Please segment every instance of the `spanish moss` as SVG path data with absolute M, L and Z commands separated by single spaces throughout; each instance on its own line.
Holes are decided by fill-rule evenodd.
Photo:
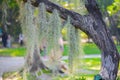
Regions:
M 79 36 L 80 32 L 80 31 L 75 28 L 71 25 L 70 24 L 70 18 L 68 18 L 68 24 L 67 22 L 68 25 L 67 30 L 68 34 L 68 38 L 69 50 L 69 60 L 68 58 L 69 62 L 70 73 L 74 73 L 72 74 L 76 73 L 77 69 L 80 67 L 80 63 L 82 55 L 82 53 L 80 45 L 80 34 Z
M 29 74 L 29 72 L 35 74 L 37 77 L 38 73 L 36 73 L 40 71 L 38 70 L 45 68 L 44 64 L 42 62 L 40 54 L 39 45 L 39 37 L 38 39 L 39 35 L 38 28 L 35 17 L 34 16 L 34 10 L 35 10 L 33 6 L 32 6 L 30 2 L 29 2 L 25 4 L 23 9 L 20 9 L 24 11 L 24 15 L 23 16 L 21 15 L 22 20 L 21 23 L 22 28 L 24 36 L 25 36 L 25 40 L 27 51 L 26 49 L 27 56 L 26 56 L 25 71 L 24 69 L 25 73 L 24 71 L 25 80 L 28 80 L 25 78 L 27 78 L 25 74 L 26 73 L 28 72 Z
M 60 50 L 60 46 L 58 42 L 59 42 L 59 38 L 61 37 L 61 18 L 60 20 L 59 15 L 57 11 L 58 10 L 54 10 L 52 15 L 51 16 L 49 20 L 49 29 L 48 27 L 49 31 L 49 35 L 48 38 L 49 36 L 48 41 L 48 45 L 50 49 L 48 50 L 50 50 L 49 53 L 50 60 L 51 66 L 51 68 L 55 74 L 56 70 L 57 72 L 57 66 L 58 68 L 59 61 L 62 55 L 61 51 Z

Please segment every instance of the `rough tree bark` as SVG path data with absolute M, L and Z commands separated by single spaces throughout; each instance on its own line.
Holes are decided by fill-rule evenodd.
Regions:
M 67 17 L 70 16 L 71 18 L 71 24 L 77 28 L 80 29 L 89 35 L 93 40 L 97 46 L 98 46 L 102 53 L 101 55 L 102 57 L 102 62 L 100 74 L 101 75 L 103 79 L 108 80 L 116 80 L 118 70 L 119 60 L 119 55 L 115 45 L 112 40 L 109 32 L 106 26 L 106 25 L 103 20 L 102 17 L 101 13 L 95 0 L 86 0 L 86 4 L 85 5 L 89 13 L 90 14 L 86 15 L 83 16 L 77 13 L 63 8 L 47 0 L 36 0 L 36 2 L 33 2 L 32 5 L 36 7 L 40 4 L 38 3 L 44 3 L 46 7 L 46 10 L 51 13 L 52 13 L 54 9 L 58 10 L 60 14 L 60 17 L 65 20 L 67 20 Z

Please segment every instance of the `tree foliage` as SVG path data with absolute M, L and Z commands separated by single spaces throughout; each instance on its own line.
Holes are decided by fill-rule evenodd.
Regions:
M 102 10 L 107 8 L 108 6 L 112 4 L 114 0 L 96 0 L 98 3 L 100 8 L 102 8 Z
M 114 0 L 114 2 L 109 6 L 107 8 L 109 14 L 112 15 L 116 13 L 120 10 L 120 0 Z
M 4 30 L 2 31 L 6 30 L 4 28 L 6 27 L 4 27 L 6 24 L 7 30 L 7 32 L 16 38 L 21 31 L 20 25 L 18 20 L 19 16 L 19 7 L 16 0 L 0 0 L 1 8 L 0 6 L 1 15 L 0 16 L 2 20 L 1 19 L 2 22 L 0 24 L 2 25 L 0 27 Z

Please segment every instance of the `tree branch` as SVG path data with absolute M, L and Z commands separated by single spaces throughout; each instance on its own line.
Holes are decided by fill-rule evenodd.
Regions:
M 36 0 L 36 2 L 32 2 L 32 5 L 36 7 L 38 7 L 40 3 L 44 3 L 46 7 L 46 10 L 51 13 L 54 12 L 52 11 L 56 9 L 59 13 L 59 15 L 62 19 L 67 20 L 68 16 L 72 19 L 70 20 L 71 22 L 70 23 L 77 28 L 78 28 L 84 31 L 85 33 L 86 31 L 85 27 L 83 27 L 84 23 L 83 20 L 84 22 L 83 18 L 87 16 L 83 16 L 73 11 L 69 10 L 66 9 L 58 5 L 53 3 L 48 0 Z M 25 1 L 23 0 L 25 2 L 27 1 L 25 0 Z

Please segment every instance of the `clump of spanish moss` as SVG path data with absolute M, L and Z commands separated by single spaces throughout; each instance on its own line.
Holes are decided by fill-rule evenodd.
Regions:
M 70 24 L 70 17 L 68 17 L 67 29 L 68 37 L 68 43 L 69 47 L 68 45 L 69 49 L 69 58 L 68 56 L 69 63 L 70 73 L 76 73 L 77 69 L 80 67 L 80 63 L 82 55 L 82 50 L 80 46 L 80 31 L 74 27 Z
M 24 79 L 27 80 L 26 74 L 29 73 L 31 73 L 37 76 L 39 74 L 36 72 L 39 72 L 39 70 L 47 68 L 42 61 L 40 54 L 39 45 L 39 33 L 37 24 L 35 20 L 36 20 L 34 15 L 35 9 L 31 4 L 30 1 L 28 1 L 21 10 L 20 12 L 23 12 L 24 10 L 24 14 L 22 15 L 21 16 L 21 24 L 24 36 L 25 36 L 25 40 L 26 50 L 27 48 L 26 52 L 27 54 L 25 60 L 26 58 L 24 74 L 25 75 Z
M 61 36 L 61 18 L 60 20 L 59 15 L 57 11 L 58 10 L 54 10 L 52 15 L 50 16 L 49 21 L 49 26 L 48 31 L 49 29 L 48 39 L 48 43 L 49 53 L 50 61 L 51 65 L 50 66 L 54 73 L 56 73 L 56 72 L 58 69 L 57 70 L 59 62 L 59 61 L 62 56 L 62 52 L 60 51 L 60 47 L 59 40 Z

